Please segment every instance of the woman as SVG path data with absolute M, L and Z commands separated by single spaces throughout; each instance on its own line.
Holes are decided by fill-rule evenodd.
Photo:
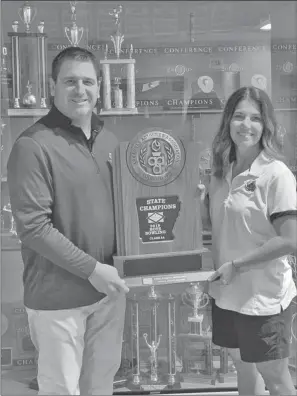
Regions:
M 296 195 L 296 182 L 293 174 L 285 164 L 278 159 L 281 146 L 279 142 L 278 129 L 270 99 L 265 92 L 253 87 L 243 87 L 232 94 L 225 105 L 220 127 L 213 143 L 213 170 L 206 202 L 212 228 L 213 256 L 214 265 L 216 270 L 209 280 L 209 293 L 213 298 L 212 318 L 213 322 L 213 344 L 228 348 L 237 370 L 239 395 L 264 394 L 264 382 L 271 395 L 292 395 L 296 393 L 288 367 L 290 331 L 293 307 L 291 303 L 296 294 L 296 290 L 287 256 L 296 250 L 296 216 L 297 212 Z

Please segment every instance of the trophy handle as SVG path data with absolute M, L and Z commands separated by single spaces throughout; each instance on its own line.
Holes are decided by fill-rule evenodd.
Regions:
M 31 22 L 32 23 L 35 18 L 37 14 L 37 9 L 38 8 L 34 7 L 31 9 L 33 10 L 33 14 Z
M 84 32 L 84 28 L 82 27 L 81 27 L 78 29 L 80 36 L 77 41 L 76 45 L 79 45 L 79 43 L 81 40 Z
M 200 309 L 206 307 L 208 305 L 209 301 L 209 295 L 205 293 L 204 294 L 203 292 L 201 301 L 204 301 L 205 299 L 205 303 L 203 305 L 199 305 L 199 307 Z
M 70 30 L 67 26 L 64 28 L 65 34 L 70 43 L 72 44 L 72 41 L 69 37 L 68 33 Z

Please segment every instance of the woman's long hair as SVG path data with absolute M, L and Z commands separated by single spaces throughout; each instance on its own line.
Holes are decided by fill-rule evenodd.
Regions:
M 236 156 L 235 145 L 231 138 L 230 131 L 230 124 L 234 113 L 239 103 L 243 100 L 251 100 L 257 104 L 260 111 L 263 124 L 263 132 L 259 143 L 261 148 L 270 156 L 277 158 L 284 158 L 281 154 L 281 149 L 282 147 L 280 138 L 279 129 L 276 119 L 273 106 L 269 97 L 264 91 L 254 87 L 241 87 L 230 96 L 225 105 L 219 129 L 215 137 L 212 145 L 213 175 L 218 178 L 223 178 L 226 174 L 229 168 L 230 163 L 236 160 Z

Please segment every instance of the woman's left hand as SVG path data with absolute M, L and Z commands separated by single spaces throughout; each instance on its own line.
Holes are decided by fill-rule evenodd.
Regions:
M 232 261 L 224 263 L 217 271 L 216 271 L 212 274 L 210 278 L 208 278 L 208 281 L 211 282 L 218 280 L 224 285 L 228 285 L 231 281 L 235 275 L 236 269 L 233 264 Z

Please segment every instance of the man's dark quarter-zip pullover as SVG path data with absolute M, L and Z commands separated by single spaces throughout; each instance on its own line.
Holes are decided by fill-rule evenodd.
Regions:
M 94 113 L 92 116 L 91 137 L 88 141 L 81 129 L 71 125 L 71 121 L 53 106 L 49 113 L 21 134 L 14 144 L 8 163 L 8 181 L 13 215 L 16 221 L 18 234 L 22 243 L 21 251 L 24 264 L 24 303 L 28 308 L 46 310 L 68 309 L 93 304 L 105 296 L 96 290 L 88 280 L 95 267 L 97 261 L 112 265 L 112 256 L 115 252 L 115 230 L 113 205 L 111 168 L 109 156 L 118 144 L 116 137 L 104 127 L 103 123 Z

